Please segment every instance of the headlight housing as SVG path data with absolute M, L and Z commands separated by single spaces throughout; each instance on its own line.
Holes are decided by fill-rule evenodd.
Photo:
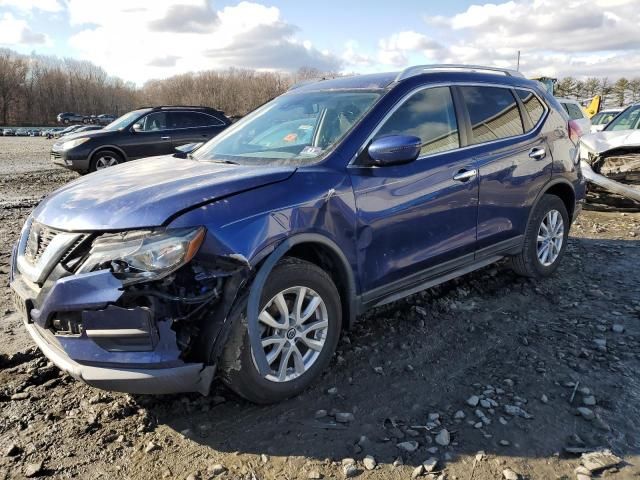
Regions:
M 203 226 L 194 228 L 164 229 L 125 232 L 114 234 L 106 234 L 99 237 L 94 241 L 88 257 L 79 268 L 77 273 L 84 273 L 104 269 L 110 269 L 125 285 L 153 280 L 158 280 L 168 275 L 190 261 L 197 252 L 203 242 L 206 230 Z
M 80 138 L 63 142 L 60 146 L 60 150 L 66 151 L 74 148 L 86 142 L 91 139 L 88 137 L 84 137 L 86 138 Z

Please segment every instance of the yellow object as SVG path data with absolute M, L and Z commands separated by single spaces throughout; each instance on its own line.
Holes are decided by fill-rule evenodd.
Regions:
M 601 96 L 599 95 L 595 95 L 597 96 L 594 96 L 591 102 L 588 106 L 584 108 L 584 110 L 586 114 L 589 118 L 593 117 L 599 111 L 601 103 Z

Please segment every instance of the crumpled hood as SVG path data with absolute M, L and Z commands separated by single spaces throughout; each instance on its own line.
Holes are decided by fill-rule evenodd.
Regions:
M 621 147 L 629 147 L 640 146 L 640 130 L 621 130 L 619 131 L 604 131 L 586 135 L 581 137 L 581 144 L 589 151 L 598 154 Z
M 159 226 L 171 216 L 183 210 L 243 191 L 285 180 L 295 172 L 296 168 L 288 166 L 258 167 L 202 162 L 170 156 L 163 156 L 130 162 L 82 177 L 66 185 L 43 200 L 33 212 L 35 220 L 53 228 L 73 231 L 120 230 Z

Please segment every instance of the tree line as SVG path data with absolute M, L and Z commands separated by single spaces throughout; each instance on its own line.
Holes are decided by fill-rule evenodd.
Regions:
M 166 79 L 149 81 L 140 88 L 134 84 L 108 75 L 105 70 L 87 61 L 36 55 L 21 55 L 7 49 L 0 49 L 0 124 L 5 125 L 44 125 L 55 124 L 57 114 L 61 112 L 74 112 L 86 115 L 113 114 L 117 116 L 141 106 L 160 105 L 196 105 L 209 106 L 223 111 L 229 116 L 242 116 L 288 89 L 293 83 L 307 79 L 322 76 L 322 72 L 312 68 L 304 67 L 292 74 L 236 69 L 181 74 Z
M 294 83 L 307 79 L 337 75 L 304 66 L 294 73 L 261 72 L 245 69 L 214 70 L 176 75 L 165 79 L 148 81 L 141 87 L 108 74 L 104 69 L 87 61 L 38 55 L 22 55 L 7 49 L 0 49 L 0 121 L 2 125 L 54 125 L 58 113 L 68 111 L 89 115 L 107 113 L 117 116 L 143 105 L 202 105 L 220 109 L 230 116 L 241 116 L 285 91 Z M 555 96 L 585 100 L 599 94 L 605 96 L 607 106 L 621 106 L 640 100 L 640 78 L 629 79 L 621 78 L 612 83 L 608 78 L 589 78 L 582 80 L 571 77 L 563 77 L 554 85 Z
M 558 97 L 579 99 L 584 100 L 589 99 L 597 95 L 602 95 L 606 100 L 607 106 L 612 106 L 621 107 L 633 102 L 640 102 L 640 77 L 629 79 L 623 77 L 614 82 L 610 81 L 607 77 L 601 78 L 591 77 L 584 80 L 579 80 L 569 76 L 559 79 L 554 88 L 554 95 Z

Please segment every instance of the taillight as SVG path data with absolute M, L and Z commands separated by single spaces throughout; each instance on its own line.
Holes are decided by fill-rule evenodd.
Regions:
M 583 133 L 582 130 L 579 125 L 575 120 L 569 120 L 568 124 L 568 128 L 569 138 L 574 142 L 572 143 L 577 144 L 579 140 Z

